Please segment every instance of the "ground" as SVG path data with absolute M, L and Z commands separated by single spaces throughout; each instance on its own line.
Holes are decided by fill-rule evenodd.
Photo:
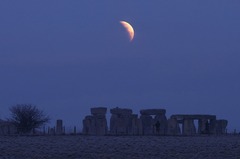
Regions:
M 240 159 L 240 136 L 234 136 L 230 135 L 222 136 L 193 136 L 189 137 L 177 136 L 178 137 L 170 136 L 84 136 L 78 135 L 74 136 L 66 135 L 64 136 L 4 136 L 0 137 L 0 159 L 4 158 L 19 159 L 40 159 L 44 158 L 57 159 L 128 159 L 142 159 L 140 158 L 149 159 L 203 159 Z

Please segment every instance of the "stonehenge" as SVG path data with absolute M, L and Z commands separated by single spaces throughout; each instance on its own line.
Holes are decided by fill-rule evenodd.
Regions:
M 183 115 L 185 114 L 179 115 L 179 114 L 177 115 L 173 115 L 169 118 L 171 119 L 175 119 L 179 124 L 182 124 L 182 131 L 180 134 L 186 135 L 203 134 L 210 134 L 210 133 L 214 134 L 215 132 L 216 116 L 214 115 L 201 115 L 197 114 L 193 115 Z M 198 122 L 198 128 L 195 127 L 194 120 L 197 120 Z
M 222 134 L 226 133 L 226 129 L 228 122 L 227 120 L 217 120 L 216 123 L 216 134 Z
M 165 109 L 143 109 L 145 110 L 140 110 L 140 115 L 141 113 L 140 120 L 142 127 L 140 134 L 143 135 L 149 135 L 158 134 L 165 135 L 167 131 L 167 119 L 165 115 L 166 111 Z
M 216 115 L 192 114 L 177 114 L 171 115 L 169 119 L 166 118 L 166 109 L 146 109 L 140 110 L 140 115 L 138 118 L 138 114 L 133 114 L 133 110 L 126 108 L 118 108 L 118 107 L 110 109 L 111 116 L 110 119 L 110 130 L 108 130 L 107 122 L 106 117 L 107 107 L 97 107 L 95 108 L 91 108 L 91 115 L 86 116 L 83 121 L 83 134 L 90 135 L 184 135 L 189 136 L 189 135 L 212 134 L 225 134 L 228 121 L 222 119 L 217 121 Z
M 103 107 L 98 107 L 94 108 L 91 108 L 91 115 L 86 116 L 83 121 L 83 134 L 90 135 L 103 135 L 107 134 L 107 129 L 108 131 L 106 116 L 107 108 Z
M 181 130 L 179 125 L 177 119 L 173 118 L 169 118 L 171 119 L 168 119 L 167 124 L 167 134 L 170 135 L 180 135 L 181 134 Z
M 112 114 L 110 120 L 110 133 L 113 134 L 117 134 L 128 135 L 133 134 L 131 135 L 137 134 L 138 130 L 137 130 L 139 123 L 138 119 L 136 114 L 132 114 L 132 110 L 131 109 L 127 109 L 119 108 L 118 107 L 110 110 L 111 114 Z
M 63 127 L 63 121 L 59 119 L 56 121 L 56 134 L 59 135 L 64 134 Z
M 219 135 L 227 133 L 227 129 L 228 121 L 224 119 L 217 119 L 216 115 L 198 114 L 174 114 L 167 118 L 165 109 L 144 109 L 140 110 L 140 114 L 134 114 L 132 110 L 128 108 L 120 108 L 118 107 L 110 109 L 111 116 L 110 117 L 109 130 L 106 117 L 107 109 L 106 107 L 95 107 L 90 109 L 91 115 L 86 115 L 82 122 L 83 124 L 82 134 L 87 135 L 97 135 L 101 136 L 106 135 L 177 135 L 188 136 L 206 134 L 212 134 Z M 17 129 L 15 125 L 8 121 L 0 120 L 0 135 L 7 135 L 18 134 Z M 58 119 L 55 126 L 52 128 L 48 127 L 48 135 L 61 135 L 65 134 L 65 128 L 62 120 Z M 74 126 L 73 134 L 77 134 L 76 128 Z M 44 128 L 44 135 L 45 133 L 45 126 Z

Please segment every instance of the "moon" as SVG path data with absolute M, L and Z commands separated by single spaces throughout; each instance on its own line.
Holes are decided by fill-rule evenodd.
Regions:
M 131 42 L 133 40 L 134 36 L 134 29 L 133 28 L 128 22 L 124 21 L 120 21 L 121 25 L 125 28 L 128 33 L 130 41 Z

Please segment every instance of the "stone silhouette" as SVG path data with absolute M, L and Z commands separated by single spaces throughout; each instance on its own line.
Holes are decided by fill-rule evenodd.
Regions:
M 56 121 L 56 134 L 59 135 L 64 134 L 63 127 L 63 121 L 59 119 Z
M 106 135 L 107 133 L 107 123 L 106 116 L 107 108 L 103 107 L 97 107 L 95 108 L 91 108 L 91 114 L 93 115 L 86 116 L 84 120 L 83 121 L 83 134 L 90 135 Z
M 92 135 L 104 135 L 108 134 L 117 135 L 185 135 L 208 134 L 224 134 L 228 123 L 227 120 L 217 120 L 215 115 L 193 114 L 178 114 L 172 115 L 168 120 L 166 117 L 166 109 L 148 109 L 140 110 L 140 115 L 139 119 L 137 114 L 133 114 L 132 110 L 127 108 L 117 108 L 110 109 L 111 116 L 110 121 L 110 132 L 107 131 L 107 123 L 105 115 L 106 115 L 107 108 L 101 107 L 97 108 L 91 108 L 92 115 L 86 116 L 83 122 L 83 134 Z M 198 127 L 195 126 L 194 121 L 198 121 Z
M 163 135 L 166 134 L 167 130 L 167 119 L 165 115 L 166 114 L 166 110 L 164 109 L 143 109 L 145 110 L 140 110 L 140 114 L 141 114 L 140 118 L 142 126 L 142 135 L 148 135 L 159 134 Z M 155 123 L 159 122 L 159 130 L 157 131 Z
M 227 120 L 217 120 L 216 123 L 216 134 L 222 134 L 226 133 L 226 129 L 228 122 Z
M 157 134 L 159 134 L 160 130 L 160 122 L 158 120 L 155 124 Z
M 138 134 L 139 121 L 137 116 L 136 114 L 132 114 L 132 110 L 130 109 L 122 108 L 118 108 L 118 107 L 110 110 L 111 114 L 110 125 L 110 132 L 111 134 L 120 135 L 127 135 L 129 134 L 134 135 Z
M 189 115 L 183 114 L 179 114 L 177 115 L 172 115 L 171 118 L 177 120 L 177 122 L 182 124 L 182 130 L 181 134 L 186 135 L 193 135 L 197 134 L 210 133 L 214 134 L 215 133 L 215 129 L 216 117 L 215 115 L 205 115 L 197 114 Z M 194 125 L 194 120 L 197 120 L 198 122 L 198 133 L 196 130 L 195 123 Z M 208 124 L 208 121 L 210 121 L 208 125 L 207 123 L 206 125 L 206 121 Z

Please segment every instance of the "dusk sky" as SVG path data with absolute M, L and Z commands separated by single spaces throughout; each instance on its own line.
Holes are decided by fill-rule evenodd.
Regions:
M 36 1 L 28 0 L 17 1 L 7 0 L 0 0 L 0 118 L 4 119 L 9 117 L 9 107 L 16 104 L 33 104 L 44 110 L 51 118 L 54 124 L 56 119 L 63 119 L 66 126 L 76 126 L 82 129 L 82 120 L 86 115 L 90 115 L 90 107 L 107 106 L 109 115 L 109 109 L 114 107 L 131 108 L 133 112 L 139 114 L 139 109 L 156 108 L 166 109 L 167 119 L 173 114 L 216 114 L 218 119 L 225 119 L 229 121 L 228 130 L 240 129 L 240 28 L 240 0 L 150 0 L 115 1 L 111 0 L 40 0 Z M 119 22 L 122 20 L 129 22 L 135 30 L 135 37 L 130 43 L 127 32 Z

